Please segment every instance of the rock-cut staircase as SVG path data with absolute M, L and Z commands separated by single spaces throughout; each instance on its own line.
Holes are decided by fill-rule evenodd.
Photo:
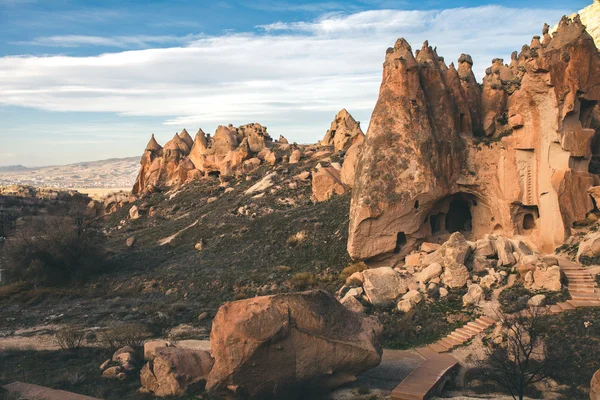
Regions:
M 571 310 L 580 307 L 589 307 L 600 306 L 600 294 L 598 291 L 594 277 L 586 270 L 576 263 L 563 259 L 559 259 L 559 264 L 561 269 L 566 276 L 568 281 L 568 289 L 572 299 L 564 302 L 558 303 L 549 307 L 551 313 L 556 314 L 567 310 Z
M 496 319 L 491 317 L 483 316 L 454 331 L 447 336 L 428 346 L 416 350 L 425 360 L 392 391 L 390 400 L 425 400 L 436 394 L 440 394 L 445 384 L 449 381 L 452 374 L 458 367 L 458 360 L 446 353 L 476 336 L 496 323 Z M 581 307 L 587 307 L 600 306 L 600 293 L 593 276 L 578 264 L 563 258 L 558 258 L 560 268 L 566 276 L 568 281 L 568 289 L 572 299 L 548 307 L 551 313 L 555 314 Z

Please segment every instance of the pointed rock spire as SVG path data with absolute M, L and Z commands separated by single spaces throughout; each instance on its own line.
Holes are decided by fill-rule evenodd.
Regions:
M 154 152 L 161 150 L 162 148 L 158 143 L 155 138 L 154 134 L 152 134 L 151 138 L 147 145 L 145 150 L 148 151 L 156 151 Z
M 189 148 L 191 148 L 193 144 L 194 141 L 185 128 L 184 128 L 180 134 L 179 135 L 179 136 L 183 142 L 187 144 Z

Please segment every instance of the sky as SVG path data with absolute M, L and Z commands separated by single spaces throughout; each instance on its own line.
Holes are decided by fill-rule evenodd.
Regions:
M 529 43 L 533 35 L 540 34 L 544 22 L 554 25 L 564 14 L 570 14 L 590 4 L 592 0 L 508 0 L 504 1 L 466 0 L 393 1 L 389 0 L 221 0 L 119 0 L 0 0 L 0 165 L 42 166 L 140 155 L 153 132 L 162 145 L 184 127 L 192 134 L 200 128 L 211 133 L 220 125 L 260 122 L 275 139 L 281 134 L 291 142 L 313 143 L 322 138 L 336 113 L 344 107 L 366 128 L 378 94 L 385 51 L 400 37 L 405 37 L 416 51 L 426 39 L 449 64 L 463 53 L 471 54 L 479 81 L 494 57 L 510 59 L 510 53 Z

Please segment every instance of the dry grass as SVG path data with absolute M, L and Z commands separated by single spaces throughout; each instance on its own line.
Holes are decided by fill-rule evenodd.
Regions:
M 305 241 L 308 236 L 306 232 L 307 231 L 300 231 L 295 234 L 291 236 L 287 239 L 287 244 L 292 247 L 296 246 L 300 244 L 304 241 Z
M 344 268 L 340 274 L 340 279 L 345 282 L 351 275 L 357 272 L 361 272 L 367 269 L 367 265 L 363 262 L 356 262 L 351 264 Z
M 60 348 L 64 350 L 79 350 L 83 343 L 85 336 L 84 330 L 77 327 L 66 327 L 57 331 L 55 339 Z

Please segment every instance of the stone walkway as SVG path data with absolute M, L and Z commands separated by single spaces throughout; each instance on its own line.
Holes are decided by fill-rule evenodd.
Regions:
M 424 348 L 416 349 L 426 360 L 414 370 L 392 391 L 390 400 L 429 400 L 432 396 L 441 394 L 444 385 L 449 381 L 452 374 L 459 366 L 458 360 L 447 353 L 456 347 L 465 343 L 496 323 L 497 317 L 483 316 L 457 329 L 442 339 Z M 572 299 L 555 305 L 548 306 L 549 311 L 554 314 L 580 307 L 600 306 L 600 297 L 597 291 L 594 277 L 580 265 L 563 258 L 557 258 L 561 269 L 567 277 L 568 283 L 567 287 Z

